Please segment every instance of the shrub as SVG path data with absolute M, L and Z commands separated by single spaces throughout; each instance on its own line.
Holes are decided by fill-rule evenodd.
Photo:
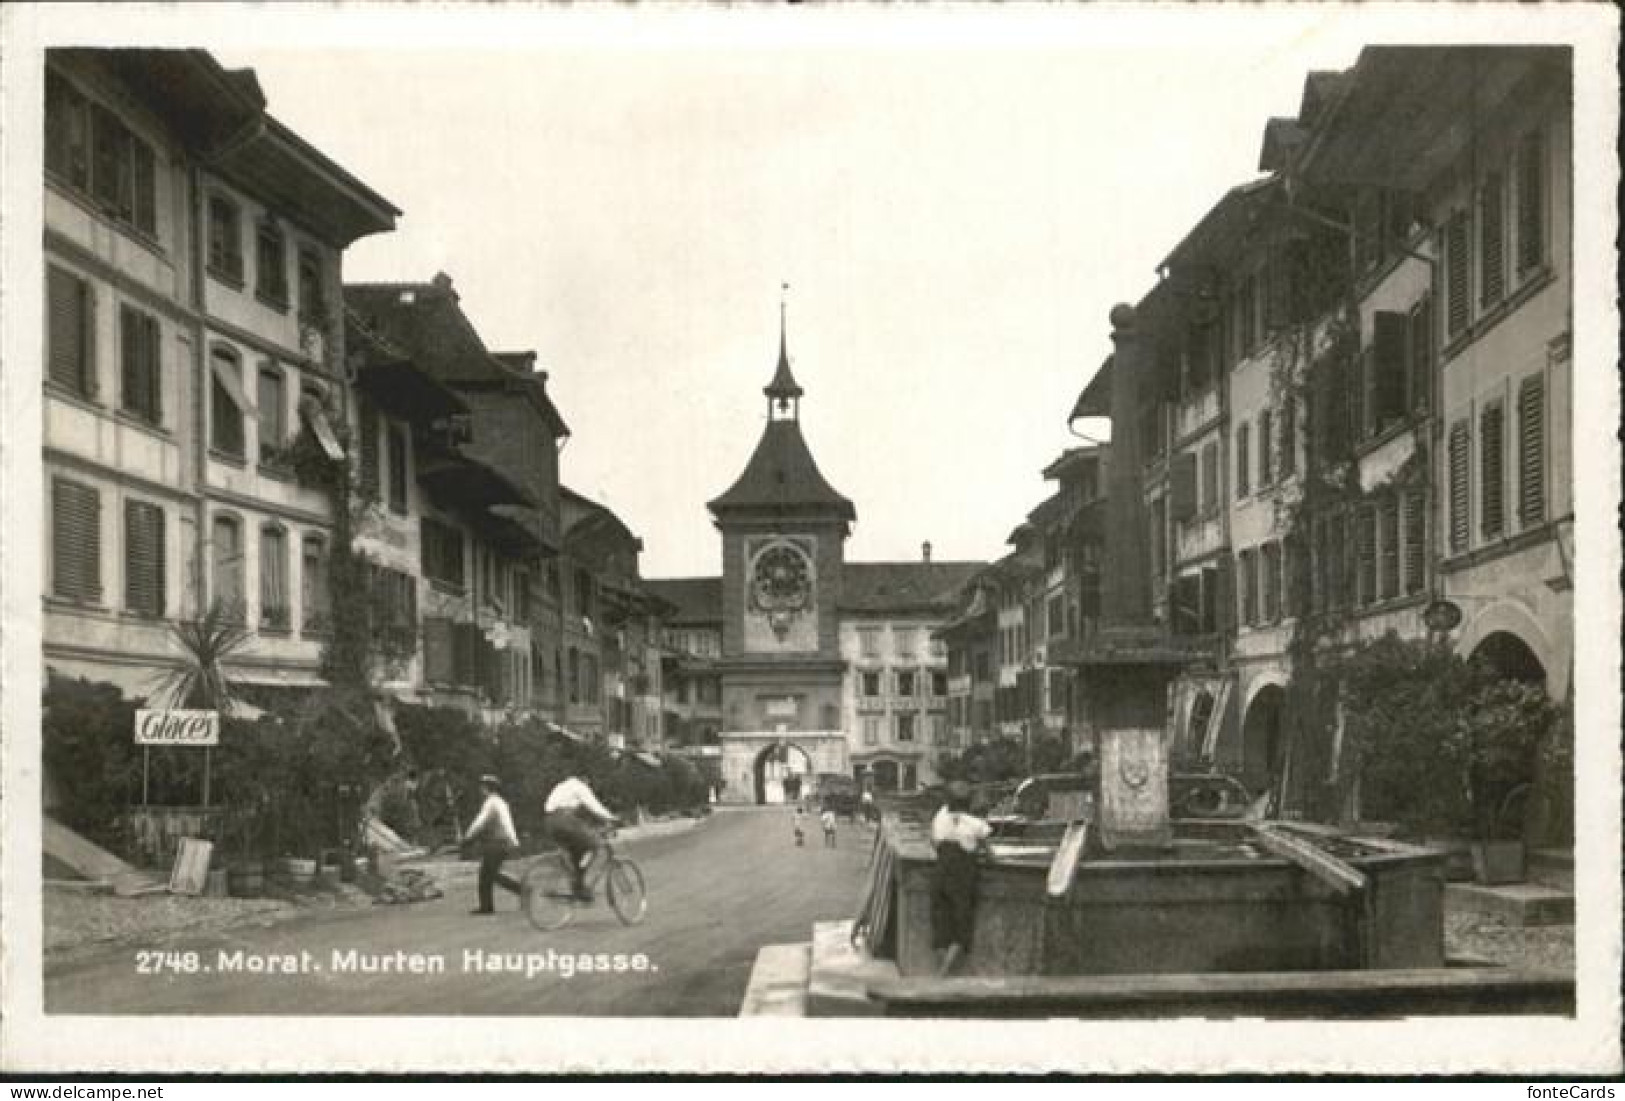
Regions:
M 51 676 L 43 696 L 42 753 L 45 769 L 54 781 L 59 804 L 53 813 L 62 823 L 109 849 L 123 852 L 122 814 L 141 797 L 140 752 L 133 742 L 134 705 L 123 700 L 117 687 L 110 684 Z

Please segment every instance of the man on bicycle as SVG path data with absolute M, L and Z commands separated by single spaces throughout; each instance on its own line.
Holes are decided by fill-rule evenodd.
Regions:
M 574 892 L 582 901 L 591 901 L 593 895 L 585 883 L 586 855 L 597 858 L 602 848 L 602 840 L 593 825 L 599 823 L 610 825 L 618 824 L 620 819 L 602 805 L 587 784 L 577 777 L 570 777 L 557 784 L 547 796 L 544 806 L 546 835 L 568 854 Z

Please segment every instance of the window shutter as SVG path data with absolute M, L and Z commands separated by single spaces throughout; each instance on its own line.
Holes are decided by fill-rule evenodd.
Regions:
M 1349 366 L 1349 373 L 1346 377 L 1347 390 L 1345 454 L 1371 434 L 1374 407 L 1374 361 L 1373 350 L 1368 347 L 1361 349 L 1354 361 Z
M 1260 413 L 1258 423 L 1258 461 L 1257 480 L 1261 489 L 1271 484 L 1275 464 L 1273 452 L 1275 424 L 1271 411 L 1266 409 Z
M 1279 471 L 1282 478 L 1290 477 L 1295 474 L 1297 445 L 1296 432 L 1297 399 L 1290 391 L 1285 398 L 1281 407 L 1280 419 Z
M 1195 452 L 1186 451 L 1175 455 L 1171 470 L 1172 518 L 1177 521 L 1190 520 L 1197 512 L 1197 456 Z
M 1361 606 L 1375 602 L 1377 595 L 1377 516 L 1374 506 L 1362 506 L 1355 514 L 1357 546 L 1356 605 Z
M 94 602 L 101 599 L 99 493 L 93 488 L 62 479 L 53 480 L 53 594 L 67 599 Z
M 165 611 L 165 566 L 164 513 L 162 508 L 146 502 L 127 501 L 125 507 L 125 608 L 133 613 L 160 618 Z
M 1326 517 L 1318 516 L 1311 521 L 1310 609 L 1315 615 L 1326 611 L 1329 596 L 1328 525 Z
M 1393 598 L 1399 595 L 1401 580 L 1401 562 L 1399 541 L 1400 531 L 1400 507 L 1398 494 L 1389 493 L 1381 499 L 1378 508 L 1378 535 L 1379 552 L 1378 575 L 1378 596 L 1384 600 Z
M 1426 585 L 1427 535 L 1427 524 L 1426 493 L 1420 490 L 1406 492 L 1403 498 L 1404 590 L 1407 595 L 1422 592 Z
M 1235 491 L 1238 499 L 1247 497 L 1250 492 L 1250 425 L 1243 421 L 1236 429 L 1235 451 Z
M 1445 260 L 1447 291 L 1447 322 L 1448 336 L 1453 337 L 1466 330 L 1469 319 L 1468 278 L 1469 274 L 1468 231 L 1466 211 L 1458 209 L 1450 215 L 1445 231 Z
M 359 403 L 358 410 L 361 462 L 360 471 L 361 489 L 370 496 L 376 496 L 379 491 L 380 452 L 378 435 L 379 429 L 379 417 L 376 409 L 370 401 L 363 400 Z
M 1450 511 L 1449 540 L 1451 553 L 1460 553 L 1466 550 L 1469 542 L 1470 522 L 1469 462 L 1470 450 L 1470 426 L 1464 418 L 1455 422 L 1451 428 L 1449 440 L 1449 507 Z
M 1409 319 L 1409 349 L 1407 359 L 1408 398 L 1410 410 L 1424 412 L 1429 406 L 1434 358 L 1433 351 L 1433 312 L 1431 295 L 1424 295 L 1412 310 Z
M 1403 418 L 1406 410 L 1406 358 L 1409 339 L 1409 316 L 1400 312 L 1380 311 L 1374 315 L 1373 345 L 1372 350 L 1374 378 L 1374 407 L 1371 418 L 1375 430 L 1379 432 L 1388 425 Z
M 1533 375 L 1520 382 L 1518 398 L 1518 420 L 1519 521 L 1521 526 L 1528 527 L 1542 523 L 1546 516 L 1544 453 L 1545 444 L 1544 419 L 1544 382 L 1541 376 Z
M 1504 441 L 1504 412 L 1500 401 L 1497 400 L 1485 406 L 1480 415 L 1481 505 L 1482 533 L 1486 539 L 1497 539 L 1505 532 Z
M 1505 221 L 1503 180 L 1499 173 L 1492 173 L 1486 177 L 1480 191 L 1480 224 L 1481 302 L 1487 306 L 1500 302 L 1505 290 Z
M 1517 240 L 1518 272 L 1524 273 L 1540 265 L 1545 258 L 1545 158 L 1542 134 L 1537 130 L 1526 136 L 1519 148 L 1517 174 Z
M 1202 496 L 1201 509 L 1204 514 L 1217 510 L 1219 503 L 1219 455 L 1217 442 L 1210 442 L 1202 449 Z
M 290 623 L 290 612 L 287 581 L 287 540 L 285 532 L 281 528 L 265 527 L 260 529 L 260 626 L 275 629 L 286 629 Z
M 86 282 L 60 268 L 48 267 L 49 322 L 49 376 L 52 381 L 82 396 L 91 396 L 94 392 L 90 367 L 92 360 L 93 300 Z

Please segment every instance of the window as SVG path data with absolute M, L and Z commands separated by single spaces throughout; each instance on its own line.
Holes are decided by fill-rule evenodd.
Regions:
M 88 102 L 68 81 L 55 72 L 48 72 L 46 80 L 45 123 L 45 168 L 73 188 L 88 191 L 90 176 L 90 143 Z
M 948 675 L 943 672 L 932 672 L 931 677 L 931 691 L 933 696 L 937 698 L 945 698 L 948 694 Z
M 465 586 L 464 547 L 462 533 L 450 525 L 429 517 L 421 517 L 420 522 L 420 558 L 423 575 L 434 583 L 458 593 L 462 592 Z
M 1207 443 L 1201 451 L 1202 514 L 1207 515 L 1217 512 L 1219 505 L 1219 494 L 1218 445 L 1216 441 Z
M 1499 539 L 1505 531 L 1504 454 L 1504 415 L 1501 401 L 1495 400 L 1485 405 L 1480 414 L 1480 511 L 1482 536 L 1487 540 Z
M 242 460 L 245 450 L 240 366 L 234 352 L 217 347 L 211 354 L 211 448 L 226 456 Z
M 58 180 L 91 201 L 108 217 L 150 236 L 156 232 L 156 184 L 155 159 L 152 147 L 134 134 L 113 111 L 89 102 L 65 79 L 54 73 L 47 75 L 45 131 L 46 170 Z
M 1355 598 L 1356 606 L 1364 606 L 1375 602 L 1377 565 L 1376 558 L 1376 512 L 1372 506 L 1362 506 L 1354 513 L 1356 529 L 1356 555 Z
M 398 515 L 405 515 L 407 511 L 407 492 L 408 442 L 405 426 L 392 421 L 387 426 L 388 498 L 389 510 Z
M 914 659 L 916 652 L 916 633 L 912 628 L 894 628 L 896 656 L 901 660 L 906 661 Z
M 870 746 L 878 745 L 879 739 L 879 718 L 871 716 L 863 719 L 863 741 L 865 745 Z
M 121 409 L 157 426 L 162 420 L 161 397 L 160 329 L 156 318 L 126 304 L 120 308 Z
M 301 599 L 303 632 L 307 635 L 325 633 L 330 627 L 330 600 L 326 550 L 324 541 L 319 536 L 305 536 L 302 545 Z
M 285 239 L 282 231 L 271 219 L 259 222 L 256 232 L 256 294 L 261 300 L 280 308 L 285 308 L 288 303 Z
M 369 400 L 363 399 L 358 402 L 358 423 L 360 442 L 360 480 L 362 492 L 374 498 L 380 490 L 380 451 L 379 432 L 380 424 L 378 411 Z
M 916 695 L 916 675 L 911 671 L 899 671 L 896 675 L 896 694 L 901 697 L 912 698 Z
M 1237 499 L 1248 497 L 1250 490 L 1250 426 L 1245 422 L 1241 422 L 1236 429 L 1235 474 Z
M 374 565 L 369 568 L 370 610 L 370 630 L 373 635 L 386 641 L 395 649 L 415 649 L 418 631 L 416 579 L 409 573 Z
M 1272 542 L 1262 546 L 1261 553 L 1262 622 L 1267 623 L 1279 622 L 1282 613 L 1281 596 L 1281 548 L 1279 543 Z
M 1411 319 L 1409 313 L 1378 311 L 1373 318 L 1373 342 L 1371 352 L 1371 390 L 1368 400 L 1372 432 L 1380 433 L 1390 426 L 1404 419 L 1409 405 L 1407 377 Z
M 1255 552 L 1251 550 L 1243 550 L 1237 557 L 1239 612 L 1239 618 L 1242 625 L 1253 626 L 1256 619 L 1256 573 L 1254 564 Z
M 1295 473 L 1297 448 L 1296 443 L 1296 398 L 1289 394 L 1285 399 L 1280 411 L 1280 428 L 1279 473 L 1282 478 L 1290 477 Z
M 1400 500 L 1397 494 L 1389 493 L 1380 500 L 1377 507 L 1377 533 L 1379 561 L 1378 566 L 1378 598 L 1384 600 L 1392 599 L 1399 595 L 1401 583 Z
M 1463 419 L 1452 424 L 1449 436 L 1448 449 L 1449 521 L 1449 545 L 1452 553 L 1460 553 L 1468 548 L 1470 528 L 1470 496 L 1469 479 L 1470 427 L 1467 420 Z
M 56 597 L 83 602 L 97 602 L 101 599 L 99 493 L 94 488 L 57 477 L 52 484 L 52 592 Z
M 1350 557 L 1347 552 L 1350 522 L 1348 514 L 1340 512 L 1329 516 L 1325 531 L 1326 535 L 1325 551 L 1327 606 L 1334 611 L 1348 606 L 1350 592 L 1348 566 Z
M 1068 702 L 1068 688 L 1069 680 L 1065 671 L 1057 669 L 1051 669 L 1045 678 L 1046 704 L 1045 709 L 1053 712 L 1066 710 Z
M 911 742 L 915 741 L 917 716 L 912 713 L 905 713 L 896 714 L 896 737 L 898 742 Z
M 317 325 L 326 319 L 326 295 L 320 254 L 314 248 L 304 247 L 299 249 L 297 270 L 298 280 L 298 310 L 301 319 Z
M 96 391 L 94 375 L 94 296 L 88 282 L 58 267 L 51 266 L 47 268 L 48 301 L 48 376 L 50 381 L 81 397 L 93 398 Z
M 568 669 L 569 703 L 576 704 L 581 703 L 581 670 L 580 655 L 574 647 L 569 647 L 568 652 Z
M 125 502 L 125 608 L 133 614 L 160 619 L 164 614 L 166 603 L 166 568 L 165 513 L 161 507 L 146 502 L 131 500 Z
M 1301 537 L 1288 537 L 1282 544 L 1282 556 L 1281 613 L 1284 618 L 1293 618 L 1299 614 L 1305 596 L 1304 587 L 1307 581 L 1305 574 L 1305 559 Z
M 1538 130 L 1527 135 L 1520 144 L 1516 155 L 1517 217 L 1517 268 L 1520 277 L 1540 266 L 1545 262 L 1545 155 L 1543 137 Z
M 1048 599 L 1046 612 L 1047 626 L 1047 634 L 1050 639 L 1064 636 L 1067 628 L 1066 621 L 1066 604 L 1064 594 L 1057 593 Z
M 269 364 L 261 366 L 257 377 L 258 443 L 260 463 L 269 462 L 276 451 L 282 447 L 286 437 L 285 396 L 285 383 L 281 371 Z
M 866 672 L 861 674 L 862 695 L 867 698 L 876 698 L 881 695 L 880 680 L 880 674 L 875 672 Z
M 288 580 L 287 549 L 287 536 L 285 530 L 277 526 L 267 525 L 260 529 L 260 611 L 259 624 L 261 629 L 280 632 L 288 630 L 291 624 L 291 610 Z
M 212 524 L 212 560 L 213 602 L 227 621 L 241 624 L 246 619 L 245 602 L 245 567 L 243 541 L 241 525 L 234 517 L 217 514 Z
M 1407 359 L 1409 406 L 1414 412 L 1423 412 L 1429 407 L 1434 359 L 1432 295 L 1424 295 L 1409 313 L 1409 348 Z
M 942 745 L 946 743 L 946 737 L 945 732 L 946 726 L 943 715 L 933 714 L 928 717 L 929 742 L 933 745 Z
M 529 570 L 517 569 L 513 576 L 515 618 L 521 623 L 528 623 L 531 619 L 533 607 L 533 577 Z
M 1273 414 L 1268 409 L 1260 413 L 1258 423 L 1258 483 L 1261 488 L 1270 485 L 1274 472 L 1273 438 L 1274 426 Z
M 1467 216 L 1465 210 L 1457 209 L 1449 217 L 1444 228 L 1444 270 L 1446 285 L 1446 310 L 1447 338 L 1453 338 L 1465 331 L 1469 321 L 1468 281 L 1470 266 Z
M 209 200 L 208 245 L 208 271 L 240 287 L 243 281 L 244 271 L 239 209 L 235 203 L 223 196 L 213 195 Z
M 574 576 L 574 594 L 577 614 L 590 619 L 593 614 L 593 577 L 587 569 L 576 569 Z
M 1520 526 L 1527 528 L 1545 522 L 1546 512 L 1544 454 L 1545 444 L 1544 421 L 1544 379 L 1538 375 L 1533 375 L 1520 382 L 1518 390 L 1518 512 Z
M 1502 176 L 1498 173 L 1491 173 L 1484 179 L 1479 192 L 1479 231 L 1481 304 L 1486 307 L 1492 306 L 1502 299 L 1505 289 L 1505 196 Z
M 879 658 L 879 633 L 877 629 L 869 627 L 859 628 L 860 650 L 862 658 L 872 660 Z

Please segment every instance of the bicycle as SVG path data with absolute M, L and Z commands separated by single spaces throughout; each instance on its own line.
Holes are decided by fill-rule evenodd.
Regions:
M 533 926 L 542 931 L 554 931 L 569 923 L 577 910 L 593 904 L 576 896 L 568 854 L 561 850 L 537 860 L 526 870 L 521 882 L 522 907 Z M 590 891 L 604 885 L 609 904 L 622 924 L 630 926 L 642 921 L 648 912 L 644 878 L 638 865 L 629 858 L 617 855 L 611 842 L 614 833 L 606 833 L 586 873 L 585 884 Z

